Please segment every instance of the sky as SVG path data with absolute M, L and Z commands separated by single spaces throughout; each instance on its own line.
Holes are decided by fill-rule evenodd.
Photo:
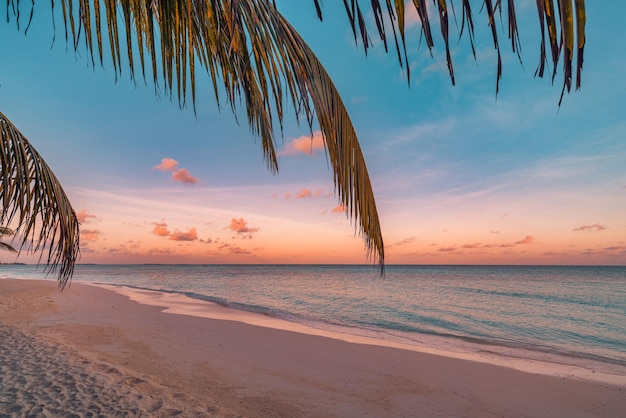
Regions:
M 539 58 L 539 32 L 534 1 L 517 1 L 522 49 L 522 65 L 502 37 L 503 71 L 499 95 L 495 94 L 496 57 L 484 14 L 476 11 L 476 61 L 466 36 L 457 43 L 458 27 L 451 23 L 452 50 L 457 85 L 451 86 L 442 40 L 436 36 L 432 58 L 420 38 L 414 15 L 407 15 L 407 48 L 411 71 L 410 87 L 393 51 L 388 54 L 371 32 L 375 46 L 367 54 L 355 43 L 341 2 L 324 2 L 324 22 L 317 21 L 313 1 L 277 1 L 278 7 L 317 54 L 341 93 L 358 135 L 368 167 L 378 207 L 388 264 L 559 264 L 626 265 L 626 85 L 625 2 L 587 2 L 587 40 L 581 91 L 566 94 L 559 108 L 562 79 L 560 70 L 554 82 L 533 77 Z M 27 35 L 12 22 L 0 21 L 3 57 L 0 67 L 0 110 L 18 127 L 50 165 L 64 187 L 81 221 L 81 263 L 367 263 L 364 245 L 350 219 L 341 211 L 320 134 L 314 129 L 312 141 L 306 122 L 298 123 L 294 110 L 288 109 L 283 134 L 277 132 L 279 174 L 268 172 L 258 138 L 251 135 L 243 112 L 236 119 L 225 102 L 218 108 L 208 77 L 199 77 L 197 113 L 155 93 L 153 84 L 133 83 L 125 70 L 117 79 L 109 62 L 93 68 L 85 55 L 66 47 L 60 20 L 54 37 L 48 3 L 38 3 Z M 37 259 L 22 252 L 17 261 L 32 262 Z M 1 253 L 0 262 L 16 261 L 10 253 Z M 365 18 L 374 22 L 369 9 Z

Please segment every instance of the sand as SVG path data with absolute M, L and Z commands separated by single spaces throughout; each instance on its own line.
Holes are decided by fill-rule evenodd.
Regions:
M 323 336 L 265 327 L 237 321 L 236 311 L 231 318 L 213 319 L 161 312 L 163 308 L 139 303 L 105 288 L 76 283 L 61 293 L 52 281 L 0 280 L 0 417 L 45 416 L 111 416 L 322 417 L 439 417 L 443 416 L 492 417 L 552 416 L 561 417 L 621 417 L 626 409 L 626 386 L 601 381 L 559 377 L 520 371 L 511 368 L 396 348 L 344 341 Z

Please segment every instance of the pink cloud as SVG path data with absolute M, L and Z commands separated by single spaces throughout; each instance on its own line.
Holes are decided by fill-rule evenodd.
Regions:
M 155 223 L 157 222 L 151 224 L 155 225 L 152 231 L 152 233 L 158 236 L 165 237 L 170 236 L 170 232 L 168 228 L 167 223 L 163 222 L 164 223 Z
M 311 190 L 307 189 L 303 189 L 295 195 L 297 199 L 309 198 L 313 197 L 313 193 Z
M 468 243 L 470 244 L 466 244 L 462 245 L 462 248 L 467 249 L 472 249 L 479 248 L 481 245 L 481 243 Z
M 81 239 L 87 241 L 95 241 L 101 234 L 102 233 L 98 230 L 92 229 L 93 230 L 85 229 L 84 229 L 80 231 Z
M 450 247 L 442 247 L 437 250 L 439 252 L 452 252 L 456 250 L 456 247 L 452 246 Z
M 232 217 L 230 225 L 226 227 L 238 235 L 244 238 L 252 238 L 252 235 L 261 229 L 257 227 L 250 227 L 247 222 L 242 218 L 237 219 Z
M 161 171 L 173 171 L 177 167 L 179 163 L 175 160 L 170 158 L 163 158 L 161 164 L 158 165 L 153 167 L 153 169 Z
M 606 226 L 599 224 L 595 223 L 597 224 L 590 225 L 586 225 L 578 227 L 573 229 L 573 231 L 597 231 L 606 230 Z
M 169 158 L 163 158 L 161 164 L 153 167 L 154 170 L 164 171 L 170 171 L 173 180 L 184 184 L 189 185 L 195 184 L 200 180 L 192 175 L 187 169 L 183 168 L 177 168 L 179 164 L 176 160 Z
M 332 209 L 331 208 L 331 213 L 344 213 L 345 211 L 345 206 L 344 208 L 343 204 L 340 204 Z
M 170 234 L 169 239 L 175 241 L 194 241 L 198 239 L 197 232 L 196 228 L 192 228 L 185 232 L 176 230 Z
M 76 213 L 77 218 L 79 223 L 89 223 L 93 220 L 97 219 L 95 215 L 91 214 L 84 210 L 79 211 L 81 212 Z
M 291 156 L 299 154 L 313 155 L 315 151 L 324 149 L 325 145 L 324 139 L 320 131 L 316 131 L 312 136 L 302 136 L 288 142 L 283 150 L 278 152 L 276 156 Z
M 198 182 L 200 180 L 197 178 L 192 176 L 190 172 L 187 169 L 181 168 L 172 172 L 172 177 L 174 181 L 180 182 L 184 184 L 194 184 Z
M 527 236 L 523 239 L 516 242 L 515 241 L 515 245 L 525 244 L 529 244 L 535 241 L 534 237 L 529 235 L 530 236 Z

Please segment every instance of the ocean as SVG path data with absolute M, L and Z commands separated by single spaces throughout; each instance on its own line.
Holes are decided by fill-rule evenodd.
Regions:
M 594 371 L 626 377 L 626 266 L 408 266 L 386 265 L 385 277 L 381 277 L 376 267 L 364 265 L 77 265 L 73 281 L 127 286 L 132 288 L 182 294 L 189 297 L 214 302 L 231 308 L 258 313 L 325 330 L 433 348 L 452 353 L 486 353 L 499 356 L 578 366 Z M 42 270 L 33 266 L 0 265 L 0 278 L 43 278 Z

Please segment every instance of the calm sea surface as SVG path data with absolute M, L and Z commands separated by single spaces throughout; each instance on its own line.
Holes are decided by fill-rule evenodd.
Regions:
M 480 266 L 388 266 L 382 279 L 374 266 L 267 265 L 77 265 L 73 281 L 78 281 L 125 285 L 144 289 L 180 293 L 192 297 L 216 302 L 233 308 L 257 312 L 324 329 L 430 346 L 455 351 L 481 351 L 589 366 L 616 373 L 626 373 L 626 267 Z M 0 278 L 42 278 L 41 270 L 31 266 L 1 265 Z

